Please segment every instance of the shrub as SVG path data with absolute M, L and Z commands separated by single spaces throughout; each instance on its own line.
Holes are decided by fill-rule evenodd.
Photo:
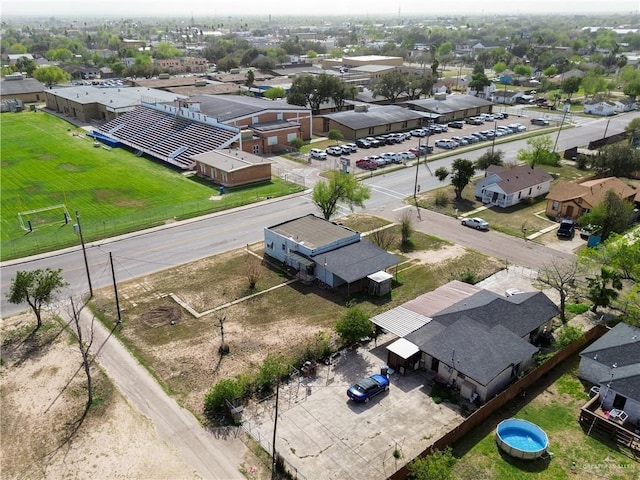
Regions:
M 297 150 L 301 150 L 299 149 L 304 145 L 304 141 L 298 137 L 295 138 L 289 142 L 291 146 Z
M 581 314 L 585 312 L 590 309 L 589 305 L 585 304 L 571 304 L 567 303 L 564 308 L 569 312 L 577 315 Z
M 242 385 L 236 379 L 223 379 L 211 388 L 205 396 L 204 407 L 205 413 L 211 417 L 226 413 L 227 410 L 226 401 L 232 402 L 244 394 Z
M 436 206 L 443 207 L 447 206 L 449 202 L 448 195 L 443 191 L 438 191 L 435 196 L 435 200 L 434 201 Z
M 556 345 L 559 350 L 569 345 L 580 338 L 584 335 L 584 333 L 581 328 L 571 325 L 565 325 L 557 331 L 556 337 Z
M 352 344 L 358 341 L 362 338 L 372 334 L 374 330 L 373 325 L 368 316 L 364 311 L 357 307 L 351 307 L 336 324 L 336 331 L 344 343 L 348 345 Z
M 271 391 L 272 384 L 278 379 L 287 375 L 289 371 L 288 364 L 280 357 L 272 355 L 268 355 L 263 362 L 254 381 L 254 385 L 257 390 L 264 390 Z

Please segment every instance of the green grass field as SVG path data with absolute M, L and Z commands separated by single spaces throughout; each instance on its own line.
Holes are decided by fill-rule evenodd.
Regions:
M 191 217 L 298 191 L 300 187 L 273 179 L 270 184 L 230 190 L 220 197 L 217 186 L 194 176 L 187 177 L 180 172 L 151 160 L 137 157 L 131 152 L 117 148 L 112 149 L 94 148 L 93 141 L 80 130 L 61 119 L 45 113 L 21 112 L 1 114 L 2 148 L 0 158 L 2 169 L 0 258 L 4 260 L 77 244 L 79 239 L 73 229 L 76 210 L 80 213 L 83 233 L 86 241 L 102 238 L 161 224 L 171 220 Z M 24 222 L 31 221 L 33 231 L 29 233 L 21 228 L 17 213 L 65 204 L 72 218 L 66 226 L 62 209 L 23 216 Z

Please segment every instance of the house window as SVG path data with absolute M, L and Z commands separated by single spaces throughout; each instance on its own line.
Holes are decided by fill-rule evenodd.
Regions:
M 278 140 L 277 136 L 270 136 L 272 137 L 268 137 L 267 142 L 268 145 L 271 146 L 277 145 L 278 141 Z
M 291 133 L 287 134 L 287 142 L 290 142 L 296 139 L 297 138 L 297 134 L 295 133 Z
M 260 146 L 258 145 L 253 145 L 252 149 L 252 153 L 257 155 L 258 154 L 260 153 Z
M 391 132 L 391 124 L 387 124 L 385 128 L 385 131 L 389 132 L 390 130 Z
M 518 195 L 518 199 L 521 199 L 521 192 L 519 192 Z
M 558 201 L 554 201 L 552 205 L 552 210 L 558 210 L 559 208 L 559 203 Z
M 283 119 L 283 113 L 281 112 L 277 114 L 277 120 L 282 121 Z
M 374 133 L 374 127 L 369 127 L 368 130 L 368 135 L 373 135 Z
M 281 246 L 283 251 L 284 251 L 286 247 L 285 248 L 285 244 L 282 244 Z
M 529 188 L 529 190 L 528 194 L 531 195 L 532 193 L 532 188 Z
M 252 119 L 252 124 L 256 124 L 259 123 L 259 117 L 255 116 L 253 116 Z
M 402 123 L 402 128 L 407 128 L 408 124 L 408 123 L 409 122 L 405 121 L 403 122 Z

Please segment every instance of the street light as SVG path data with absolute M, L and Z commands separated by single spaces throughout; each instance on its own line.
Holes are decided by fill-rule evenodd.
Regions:
M 79 235 L 81 243 L 84 259 L 85 266 L 87 275 L 90 297 L 91 298 L 93 297 L 93 293 L 92 284 L 90 276 L 90 272 L 88 262 L 84 240 L 81 226 L 79 213 L 80 212 L 76 211 L 76 219 L 77 223 L 74 225 L 74 229 Z

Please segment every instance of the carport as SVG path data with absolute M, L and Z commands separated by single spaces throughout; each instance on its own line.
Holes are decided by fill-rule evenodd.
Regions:
M 399 338 L 399 339 L 387 346 L 387 365 L 395 370 L 401 375 L 416 369 L 420 366 L 420 359 L 421 355 L 419 347 L 404 338 Z

